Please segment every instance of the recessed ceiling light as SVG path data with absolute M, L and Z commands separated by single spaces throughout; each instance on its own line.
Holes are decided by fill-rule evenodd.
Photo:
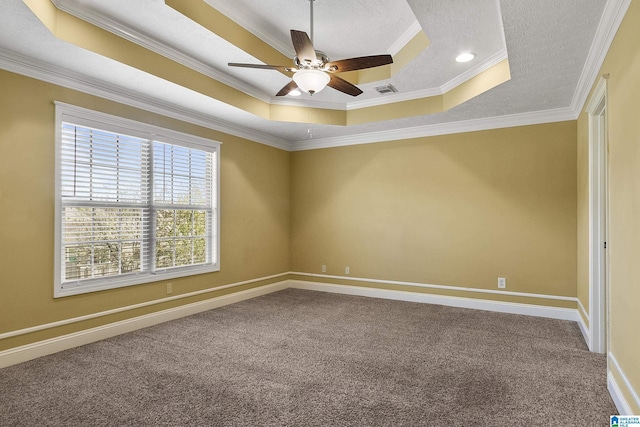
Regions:
M 295 89 L 291 91 L 288 94 L 288 95 L 293 96 L 299 96 L 301 95 L 301 91 L 297 89 Z
M 476 55 L 474 53 L 466 52 L 457 56 L 456 59 L 457 62 L 468 62 L 474 59 Z

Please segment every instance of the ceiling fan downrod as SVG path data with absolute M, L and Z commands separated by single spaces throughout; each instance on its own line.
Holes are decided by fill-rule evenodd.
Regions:
M 292 43 L 295 51 L 294 62 L 295 68 L 279 65 L 228 63 L 228 66 L 274 70 L 294 73 L 292 80 L 278 92 L 275 96 L 286 96 L 297 88 L 312 95 L 327 86 L 351 96 L 358 96 L 364 92 L 358 87 L 346 80 L 336 75 L 336 73 L 354 71 L 386 65 L 393 63 L 393 58 L 388 54 L 349 58 L 336 61 L 330 61 L 326 54 L 315 49 L 313 44 L 314 34 L 314 0 L 308 0 L 310 4 L 310 28 L 311 38 L 306 32 L 292 29 L 290 31 Z
M 310 4 L 310 39 L 313 44 L 314 42 L 314 9 L 313 5 L 315 0 L 309 0 Z

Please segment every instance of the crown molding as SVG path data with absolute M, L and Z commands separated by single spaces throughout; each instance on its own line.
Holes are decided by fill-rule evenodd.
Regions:
M 79 91 L 133 107 L 141 109 L 200 126 L 289 151 L 292 146 L 289 142 L 265 133 L 253 130 L 219 119 L 215 117 L 179 107 L 171 103 L 152 98 L 145 95 L 126 90 L 116 85 L 112 85 L 99 80 L 90 78 L 81 74 L 0 48 L 0 68 L 12 72 L 53 84 Z
M 545 110 L 501 116 L 460 121 L 414 127 L 385 131 L 359 134 L 341 137 L 305 140 L 298 141 L 292 144 L 291 151 L 298 151 L 354 145 L 383 142 L 451 134 L 504 128 L 576 120 L 573 111 L 569 108 L 558 108 L 560 109 Z
M 604 10 L 597 28 L 596 33 L 583 68 L 572 100 L 571 107 L 575 113 L 575 119 L 579 116 L 586 102 L 586 100 L 598 76 L 600 70 L 619 27 L 631 3 L 631 0 L 607 0 Z
M 0 48 L 0 68 L 40 80 L 72 89 L 225 133 L 288 151 L 298 151 L 424 137 L 572 120 L 577 119 L 585 103 L 612 42 L 632 0 L 608 0 L 569 107 L 494 117 L 475 119 L 339 137 L 305 140 L 290 142 L 271 135 L 221 120 L 209 115 L 189 110 L 143 95 L 37 60 Z M 80 17 L 106 29 L 218 80 L 215 70 L 170 48 L 165 51 L 157 43 L 145 36 L 119 26 L 115 22 L 110 29 L 102 25 L 106 18 L 101 17 Z M 498 62 L 506 57 L 506 51 L 500 51 L 482 63 L 438 88 L 404 94 L 399 96 L 415 95 L 412 99 L 429 96 L 452 85 L 458 85 L 457 79 L 471 78 L 490 66 L 493 61 Z M 269 103 L 301 106 L 292 100 L 273 102 L 272 97 L 258 96 Z M 369 100 L 346 105 L 346 109 L 363 108 Z M 255 89 L 245 85 L 245 89 L 236 88 L 254 97 Z M 323 103 L 323 108 L 341 109 L 332 103 Z M 52 0 L 56 6 L 63 5 L 66 0 Z M 385 103 L 396 102 L 404 99 L 388 100 L 392 97 L 385 97 Z M 180 56 L 180 60 L 173 58 L 172 54 Z M 221 79 L 229 77 L 224 75 Z
M 437 87 L 435 88 L 431 88 L 408 92 L 404 93 L 400 92 L 392 94 L 380 95 L 378 97 L 359 101 L 348 102 L 346 105 L 346 110 L 354 110 L 400 102 L 429 97 L 438 96 L 443 94 L 441 88 Z
M 480 63 L 455 77 L 439 87 L 443 94 L 451 90 L 473 78 L 508 58 L 508 54 L 506 48 L 502 48 Z
M 68 88 L 155 113 L 267 145 L 287 151 L 299 151 L 406 139 L 460 133 L 510 127 L 573 120 L 577 119 L 574 112 L 571 108 L 548 110 L 446 123 L 331 138 L 303 140 L 292 143 L 262 132 L 256 131 L 202 114 L 177 107 L 173 104 L 128 91 L 114 85 L 110 85 L 96 79 L 92 79 L 74 72 L 17 54 L 0 48 L 0 68 L 29 77 Z
M 124 25 L 105 16 L 88 9 L 82 8 L 76 8 L 77 4 L 73 3 L 69 3 L 65 0 L 51 0 L 57 8 L 78 18 L 114 34 L 147 49 L 185 66 L 204 75 L 269 104 L 271 97 L 255 88 L 196 59 L 162 43 L 128 26 Z
M 445 83 L 439 87 L 426 89 L 404 93 L 397 93 L 360 101 L 354 101 L 346 104 L 346 110 L 352 110 L 382 105 L 441 95 L 446 93 L 478 75 L 508 58 L 506 49 L 501 49 L 485 60 Z
M 77 3 L 66 0 L 50 0 L 57 8 L 87 22 L 183 65 L 206 76 L 218 81 L 266 103 L 273 104 L 340 110 L 351 109 L 348 103 L 339 103 L 315 101 L 306 99 L 304 103 L 299 103 L 292 99 L 288 100 L 281 100 L 264 93 L 251 86 L 196 59 L 152 38 L 145 34 L 111 19 L 92 10 L 77 7 Z M 248 15 L 235 16 L 229 15 L 231 9 L 223 5 L 216 5 L 216 9 L 230 18 L 240 25 L 278 50 L 285 55 L 291 57 L 290 47 L 286 46 L 285 52 L 281 50 L 282 44 L 268 34 L 258 33 L 258 28 L 250 24 L 256 20 Z M 392 46 L 399 46 L 398 51 L 416 35 L 422 29 L 417 21 Z M 437 88 L 405 94 L 406 100 L 438 95 Z M 372 105 L 380 105 L 400 101 L 405 99 L 374 98 Z M 212 8 L 211 2 L 204 0 Z
M 386 51 L 393 56 L 397 55 L 399 51 L 406 46 L 417 34 L 423 30 L 419 22 L 416 20 L 400 37 L 400 38 L 393 43 Z
M 310 100 L 305 98 L 305 100 L 300 102 L 291 98 L 280 98 L 272 97 L 270 103 L 276 105 L 281 105 L 311 108 L 320 108 L 338 110 L 352 110 L 394 103 L 441 95 L 449 91 L 471 79 L 508 58 L 506 49 L 501 49 L 485 60 L 449 81 L 439 87 L 426 89 L 404 93 L 397 93 L 389 95 L 381 95 L 378 97 L 360 101 L 349 102 L 345 104 Z

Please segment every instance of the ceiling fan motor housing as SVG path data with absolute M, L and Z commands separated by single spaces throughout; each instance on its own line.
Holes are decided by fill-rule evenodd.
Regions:
M 298 56 L 294 56 L 294 62 L 295 66 L 299 69 L 324 69 L 326 64 L 330 62 L 329 57 L 323 52 L 315 49 L 316 56 L 316 60 L 311 62 L 307 61 L 301 61 Z

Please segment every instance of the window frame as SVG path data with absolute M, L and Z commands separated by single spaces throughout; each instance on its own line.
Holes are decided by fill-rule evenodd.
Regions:
M 60 102 L 54 100 L 55 108 L 55 192 L 54 253 L 54 298 L 93 292 L 102 290 L 118 288 L 200 274 L 220 271 L 220 142 L 160 127 L 153 125 Z M 212 175 L 212 208 L 210 248 L 212 252 L 211 263 L 188 266 L 175 267 L 122 275 L 104 277 L 77 281 L 65 282 L 62 277 L 64 257 L 64 251 L 62 235 L 63 209 L 62 192 L 62 126 L 64 122 L 85 126 L 109 132 L 118 133 L 146 139 L 151 143 L 158 142 L 206 151 L 212 153 L 214 168 Z M 152 234 L 149 238 L 151 242 L 155 241 L 155 230 L 150 226 Z M 146 206 L 153 209 L 153 202 Z M 152 186 L 148 191 L 153 192 Z

